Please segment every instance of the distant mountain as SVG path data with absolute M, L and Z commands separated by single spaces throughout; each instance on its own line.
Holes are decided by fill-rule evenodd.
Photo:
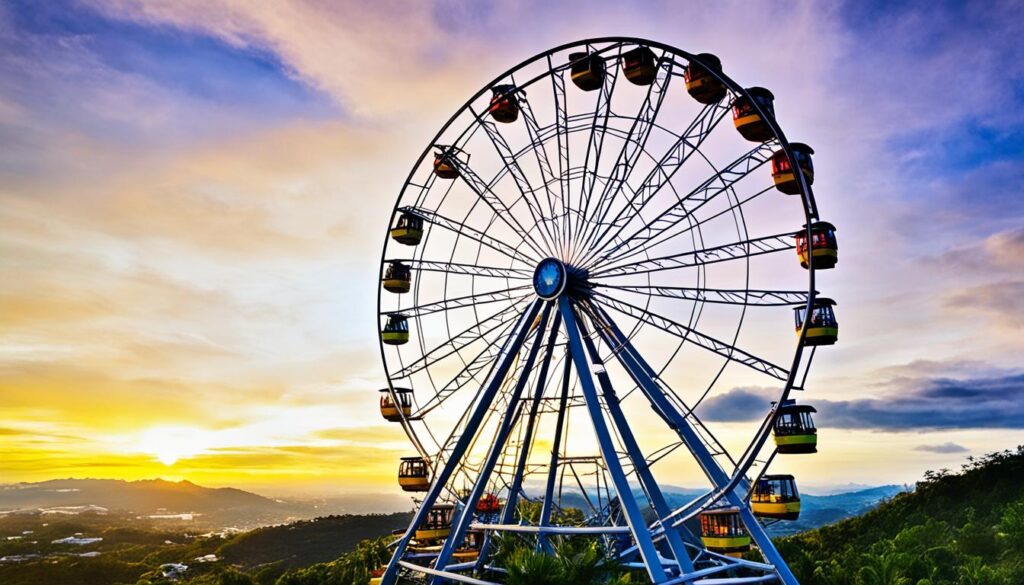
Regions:
M 154 480 L 128 481 L 101 479 L 62 479 L 35 483 L 8 484 L 0 486 L 0 511 L 10 513 L 46 513 L 55 514 L 102 513 L 107 510 L 128 512 L 140 515 L 192 521 L 203 526 L 235 526 L 246 528 L 313 516 L 316 511 L 304 504 L 276 500 L 234 488 L 206 488 L 187 481 L 173 482 L 158 479 Z
M 908 486 L 887 485 L 860 490 L 823 496 L 801 493 L 801 512 L 798 520 L 778 522 L 770 525 L 767 531 L 773 536 L 789 535 L 831 524 L 847 518 L 860 515 L 870 510 L 884 501 L 910 489 Z
M 768 532 L 774 536 L 789 535 L 834 523 L 843 519 L 862 514 L 887 499 L 910 488 L 903 486 L 887 485 L 822 496 L 801 493 L 802 507 L 800 518 L 795 521 L 776 522 L 768 526 Z M 661 488 L 670 508 L 677 508 L 686 504 L 696 497 L 703 494 L 705 490 L 672 486 L 666 486 Z M 596 506 L 599 503 L 593 500 L 589 503 L 578 490 L 562 493 L 562 505 L 589 511 L 591 503 Z M 643 498 L 642 492 L 637 491 L 635 495 L 639 498 Z

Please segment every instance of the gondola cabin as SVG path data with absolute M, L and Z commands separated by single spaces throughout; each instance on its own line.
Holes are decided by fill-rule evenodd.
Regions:
M 390 231 L 391 238 L 401 244 L 414 246 L 419 244 L 422 238 L 423 232 L 423 220 L 419 217 L 406 212 L 402 212 L 394 226 Z
M 810 224 L 810 263 L 816 269 L 831 269 L 838 263 L 838 246 L 835 233 L 836 229 L 834 225 L 828 222 L 820 221 Z M 808 268 L 807 225 L 804 229 L 794 235 L 797 255 L 802 267 Z
M 477 513 L 484 514 L 493 514 L 499 512 L 501 509 L 501 503 L 497 495 L 490 493 L 485 494 L 478 500 L 475 508 Z
M 479 530 L 471 529 L 466 531 L 464 539 L 461 547 L 455 550 L 452 554 L 453 559 L 458 562 L 466 562 L 476 560 L 479 556 L 483 541 L 483 532 Z
M 403 491 L 412 492 L 423 492 L 428 490 L 430 485 L 429 469 L 426 460 L 421 457 L 415 456 L 410 457 L 403 457 L 400 461 L 398 473 L 398 478 L 399 484 Z
M 779 454 L 808 454 L 817 452 L 817 432 L 811 415 L 817 411 L 811 405 L 797 404 L 792 400 L 787 400 L 780 408 L 773 429 L 774 440 Z
M 794 171 L 790 159 L 782 148 L 774 153 L 771 159 L 771 174 L 776 188 L 783 193 L 791 195 L 800 194 L 800 185 L 798 177 Z M 813 185 L 814 171 L 811 156 L 814 152 L 812 148 L 806 144 L 793 142 L 789 146 L 792 154 L 808 185 Z
M 399 294 L 409 292 L 411 285 L 411 270 L 407 265 L 399 261 L 391 261 L 385 270 L 385 273 L 382 279 L 382 285 L 384 289 L 390 292 Z
M 637 85 L 650 85 L 655 80 L 657 72 L 657 60 L 655 55 L 650 48 L 641 46 L 626 52 L 622 55 L 623 69 L 626 79 Z
M 390 389 L 386 388 L 380 390 L 381 394 L 380 403 L 380 410 L 384 419 L 391 422 L 398 422 L 411 415 L 412 401 L 412 390 L 408 388 L 394 388 L 394 394 L 397 399 L 393 398 Z
M 700 103 L 707 105 L 717 103 L 725 97 L 727 92 L 726 86 L 713 75 L 709 69 L 721 74 L 722 70 L 721 62 L 718 57 L 712 54 L 703 53 L 696 56 L 704 65 L 695 61 L 691 61 L 684 72 L 684 80 L 688 94 Z
M 409 341 L 409 331 L 408 320 L 406 316 L 399 314 L 390 314 L 386 323 L 381 333 L 381 338 L 384 343 L 390 345 L 403 345 Z
M 454 511 L 454 506 L 450 504 L 438 504 L 431 507 L 425 519 L 417 528 L 414 535 L 417 541 L 429 541 L 442 539 L 449 535 Z
M 796 520 L 800 515 L 801 503 L 795 480 L 792 475 L 765 475 L 758 480 L 751 495 L 750 503 L 753 513 L 759 517 L 786 520 Z
M 494 120 L 501 123 L 510 123 L 514 122 L 518 119 L 519 111 L 519 99 L 517 95 L 517 91 L 514 85 L 497 85 L 492 88 L 493 93 L 488 110 Z
M 811 317 L 806 324 L 807 330 L 804 344 L 810 346 L 829 345 L 836 343 L 838 336 L 838 326 L 833 308 L 836 303 L 832 299 L 820 297 L 814 300 Z M 801 305 L 794 308 L 796 332 L 799 337 L 804 323 L 805 306 Z
M 456 164 L 457 150 L 453 147 L 440 146 L 441 150 L 435 152 L 434 156 L 433 171 L 436 176 L 443 179 L 454 179 L 459 177 L 459 172 Z
M 773 138 L 774 134 L 769 124 L 755 106 L 755 102 L 767 116 L 774 116 L 774 95 L 768 90 L 761 87 L 753 87 L 746 90 L 749 98 L 745 95 L 741 95 L 735 99 L 732 105 L 734 125 L 744 139 L 754 142 L 764 142 Z
M 736 508 L 727 508 L 704 511 L 700 515 L 701 538 L 706 548 L 711 551 L 732 556 L 739 556 L 750 549 L 751 539 Z
M 601 56 L 584 52 L 579 52 L 568 55 L 571 63 L 571 80 L 577 87 L 585 91 L 593 91 L 602 87 L 605 76 L 605 61 Z

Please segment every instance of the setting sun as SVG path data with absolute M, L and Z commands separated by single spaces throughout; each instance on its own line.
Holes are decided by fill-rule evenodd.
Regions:
M 135 446 L 136 451 L 152 455 L 166 466 L 172 466 L 180 460 L 205 453 L 210 446 L 209 432 L 197 429 L 184 427 L 153 427 L 141 433 Z

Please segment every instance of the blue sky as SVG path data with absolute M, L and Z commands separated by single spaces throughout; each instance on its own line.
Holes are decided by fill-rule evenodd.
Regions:
M 353 486 L 377 486 L 393 473 L 389 462 L 406 451 L 402 437 L 360 414 L 372 409 L 381 373 L 375 341 L 375 280 L 381 233 L 408 167 L 451 112 L 499 72 L 546 48 L 580 38 L 617 34 L 656 39 L 694 52 L 715 51 L 734 78 L 772 87 L 787 133 L 816 147 L 817 189 L 825 217 L 839 225 L 843 261 L 831 279 L 829 295 L 839 299 L 844 342 L 816 365 L 813 378 L 844 429 L 833 434 L 837 451 L 818 478 L 823 485 L 860 473 L 864 482 L 913 481 L 924 469 L 952 465 L 964 455 L 1024 443 L 1019 423 L 951 425 L 939 429 L 908 414 L 905 424 L 863 424 L 872 411 L 896 400 L 918 414 L 930 404 L 949 412 L 971 402 L 971 420 L 1024 401 L 1020 362 L 1024 316 L 1024 10 L 1019 3 L 566 2 L 264 3 L 221 1 L 161 3 L 91 0 L 49 3 L 9 2 L 0 7 L 0 281 L 5 283 L 1 299 L 0 388 L 8 397 L 0 415 L 18 433 L 6 434 L 0 478 L 29 479 L 85 473 L 89 453 L 114 453 L 134 477 L 164 473 L 206 482 L 263 485 L 336 483 L 339 468 L 352 469 Z M 141 436 L 178 437 L 170 429 L 192 429 L 203 437 L 174 469 L 153 468 L 129 446 Z M 237 465 L 261 471 L 233 477 L 216 460 L 228 450 Z M 737 387 L 718 404 L 728 422 L 727 407 L 758 392 Z M 107 396 L 113 408 L 81 398 L 83 388 Z M 885 444 L 898 446 L 880 462 L 871 458 Z M 41 441 L 64 458 L 37 453 Z M 993 389 L 979 401 L 971 388 Z

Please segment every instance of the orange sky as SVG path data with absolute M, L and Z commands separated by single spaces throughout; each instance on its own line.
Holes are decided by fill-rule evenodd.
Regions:
M 524 3 L 460 7 L 453 3 L 318 3 L 184 2 L 155 5 L 131 0 L 92 1 L 59 11 L 0 7 L 4 57 L 0 69 L 0 362 L 0 483 L 61 477 L 174 478 L 281 493 L 393 490 L 396 458 L 411 451 L 402 433 L 380 419 L 375 407 L 382 376 L 375 330 L 377 262 L 391 207 L 411 164 L 449 114 L 498 72 L 550 46 L 599 34 L 637 35 L 721 56 L 733 77 L 771 86 L 790 121 L 786 131 L 815 145 L 820 178 L 815 187 L 840 229 L 844 259 L 830 282 L 830 296 L 841 299 L 842 344 L 816 362 L 812 381 L 829 401 L 894 397 L 915 381 L 990 379 L 1018 375 L 1022 353 L 1020 287 L 1024 242 L 1019 201 L 992 210 L 959 194 L 969 185 L 1013 185 L 1009 161 L 982 152 L 974 166 L 936 171 L 921 161 L 950 155 L 927 150 L 935 137 L 957 136 L 978 112 L 995 117 L 1007 89 L 998 71 L 978 70 L 980 90 L 940 103 L 925 117 L 918 106 L 943 91 L 965 40 L 949 21 L 932 18 L 917 26 L 949 35 L 922 53 L 911 41 L 882 46 L 856 15 L 810 2 L 781 5 L 737 3 L 644 6 Z M 822 421 L 822 456 L 792 465 L 818 485 L 914 481 L 925 469 L 955 465 L 965 456 L 1024 443 L 1024 431 L 1018 428 L 830 428 Z M 891 69 L 901 97 L 866 107 L 878 92 L 870 76 L 843 73 L 854 62 Z M 914 13 L 888 20 L 888 35 L 913 34 Z M 727 423 L 720 430 L 729 441 L 746 435 L 750 426 Z M 909 218 L 929 227 L 905 230 Z

